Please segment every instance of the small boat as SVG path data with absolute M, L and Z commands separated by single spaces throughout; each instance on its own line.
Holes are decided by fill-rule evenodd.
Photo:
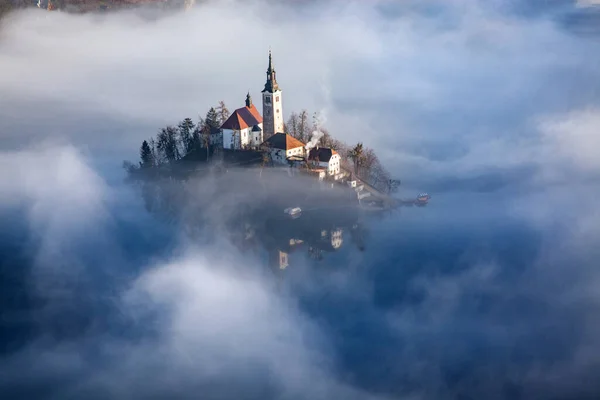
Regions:
M 284 211 L 284 213 L 288 214 L 290 217 L 295 218 L 299 217 L 301 215 L 302 211 L 300 207 L 294 207 L 292 208 L 286 208 Z
M 422 193 L 417 196 L 416 203 L 419 205 L 423 205 L 427 204 L 429 200 L 432 197 L 428 194 L 426 193 Z

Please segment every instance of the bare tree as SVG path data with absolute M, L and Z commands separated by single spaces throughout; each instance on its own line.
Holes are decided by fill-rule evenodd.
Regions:
M 229 118 L 230 114 L 230 113 L 224 102 L 224 101 L 221 100 L 218 105 L 216 109 L 216 113 L 218 117 L 216 121 L 218 122 L 218 127 L 219 127 Z
M 386 186 L 386 191 L 389 195 L 390 194 L 397 192 L 401 183 L 400 180 L 398 180 L 390 178 L 385 182 Z
M 293 137 L 298 139 L 298 122 L 299 118 L 297 113 L 293 112 L 292 112 L 289 117 L 287 122 L 284 126 L 284 132 L 292 136 Z
M 200 131 L 200 135 L 201 147 L 202 147 L 206 149 L 206 155 L 208 161 L 211 142 L 211 136 L 213 128 L 207 123 L 204 123 Z
M 310 135 L 310 131 L 308 120 L 308 113 L 306 110 L 302 110 L 298 117 L 297 130 L 297 134 L 296 138 L 304 142 L 308 141 Z

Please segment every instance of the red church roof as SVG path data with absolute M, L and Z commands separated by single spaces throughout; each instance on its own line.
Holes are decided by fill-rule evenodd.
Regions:
M 221 129 L 226 129 L 239 130 L 254 126 L 259 124 L 263 122 L 262 118 L 256 107 L 252 104 L 248 106 L 235 110 L 227 120 L 222 124 Z
M 305 144 L 293 137 L 288 134 L 282 133 L 277 133 L 264 142 L 270 147 L 278 149 L 287 150 L 305 146 Z

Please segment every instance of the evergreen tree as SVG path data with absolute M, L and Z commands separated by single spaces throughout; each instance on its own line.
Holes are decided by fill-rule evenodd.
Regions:
M 201 150 L 202 144 L 202 129 L 204 129 L 205 124 L 203 120 L 201 118 L 200 120 L 196 126 L 192 133 L 192 143 L 191 145 L 193 150 L 197 152 Z
M 348 156 L 353 159 L 354 163 L 354 171 L 358 176 L 359 172 L 359 168 L 361 167 L 363 163 L 364 153 L 363 145 L 362 143 L 358 143 L 349 151 Z
M 217 111 L 213 108 L 211 107 L 209 111 L 207 112 L 205 120 L 205 124 L 208 128 L 210 130 L 218 129 L 221 125 L 220 121 L 221 117 Z
M 145 168 L 150 168 L 154 166 L 154 157 L 152 153 L 152 150 L 150 146 L 146 140 L 144 140 L 141 146 L 140 151 L 140 159 L 141 157 L 140 167 Z
M 179 138 L 181 145 L 182 151 L 181 149 L 182 156 L 184 156 L 192 151 L 194 147 L 193 138 L 193 134 L 195 126 L 193 122 L 190 118 L 186 118 L 178 124 L 179 132 Z
M 162 160 L 169 163 L 173 162 L 181 158 L 180 155 L 178 139 L 178 130 L 172 126 L 168 126 L 162 129 L 157 136 L 157 150 Z
M 151 151 L 152 158 L 155 166 L 158 166 L 160 163 L 157 154 L 156 143 L 154 139 L 155 138 L 151 138 L 149 144 Z

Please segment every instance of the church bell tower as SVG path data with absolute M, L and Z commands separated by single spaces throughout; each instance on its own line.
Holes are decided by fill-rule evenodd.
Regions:
M 266 140 L 273 135 L 284 131 L 284 122 L 282 108 L 282 92 L 278 85 L 276 78 L 276 72 L 273 66 L 271 51 L 269 51 L 269 62 L 267 72 L 267 78 L 264 89 L 262 91 L 263 115 L 263 124 L 264 140 Z

